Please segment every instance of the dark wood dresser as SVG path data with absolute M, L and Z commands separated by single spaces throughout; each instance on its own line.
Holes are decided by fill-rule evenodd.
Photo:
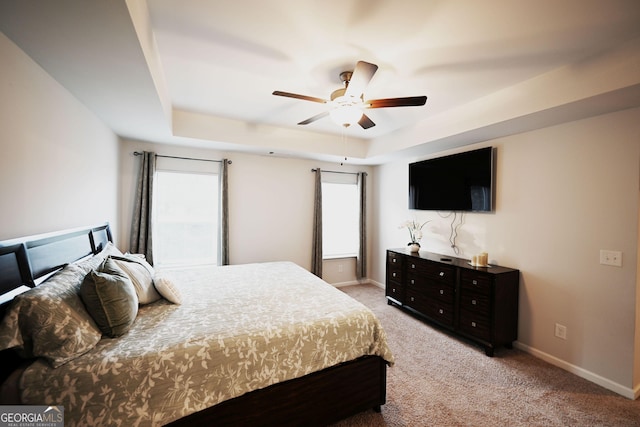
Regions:
M 502 346 L 510 348 L 517 337 L 518 324 L 519 270 L 500 266 L 477 267 L 471 266 L 468 260 L 422 251 L 418 253 L 410 253 L 404 249 L 388 249 L 387 254 L 386 279 L 386 296 L 389 304 L 396 304 L 418 314 L 422 317 L 471 340 L 484 347 L 487 356 L 493 356 L 495 348 Z

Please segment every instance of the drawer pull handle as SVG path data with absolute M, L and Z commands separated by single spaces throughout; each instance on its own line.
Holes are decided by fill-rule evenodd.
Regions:
M 415 269 L 415 264 L 412 264 L 411 267 L 413 269 Z
M 415 301 L 414 297 L 411 297 L 411 300 L 412 302 Z
M 478 284 L 477 280 L 472 280 L 473 285 L 477 285 Z
M 396 273 L 394 271 L 392 274 L 393 277 L 396 277 Z
M 440 277 L 444 277 L 445 273 L 444 272 L 440 272 L 439 276 L 440 274 Z
M 443 295 L 444 295 L 444 290 L 442 289 L 440 289 L 440 294 Z
M 394 257 L 392 260 L 393 263 L 396 263 L 396 259 Z
M 439 313 L 442 314 L 444 313 L 444 310 L 443 309 L 439 309 Z
M 415 284 L 415 280 L 413 279 L 411 279 L 411 284 Z
M 475 299 L 474 299 L 471 301 L 472 305 L 476 305 L 477 303 Z
M 475 328 L 476 326 L 476 322 L 471 322 L 471 326 Z
M 396 289 L 394 288 L 392 288 L 392 292 L 395 293 L 396 291 Z

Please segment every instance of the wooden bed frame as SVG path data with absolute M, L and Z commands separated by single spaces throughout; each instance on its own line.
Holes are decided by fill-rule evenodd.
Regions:
M 221 403 L 173 422 L 171 426 L 207 425 L 226 426 L 250 425 L 255 426 L 324 426 L 369 409 L 379 410 L 386 400 L 386 362 L 378 356 L 367 356 L 295 379 L 270 386 Z M 0 318 L 4 317 L 6 307 L 15 295 L 37 285 L 43 278 L 67 264 L 93 254 L 99 253 L 112 238 L 109 223 L 104 223 L 97 226 L 81 228 L 9 240 L 0 242 Z M 12 350 L 0 351 L 0 384 L 24 362 Z M 0 402 L 6 404 L 14 402 Z

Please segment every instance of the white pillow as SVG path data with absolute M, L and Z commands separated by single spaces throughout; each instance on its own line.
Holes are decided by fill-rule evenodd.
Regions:
M 171 302 L 175 304 L 182 304 L 182 296 L 179 290 L 173 282 L 167 277 L 161 274 L 156 273 L 153 279 L 155 287 L 160 294 L 166 299 Z

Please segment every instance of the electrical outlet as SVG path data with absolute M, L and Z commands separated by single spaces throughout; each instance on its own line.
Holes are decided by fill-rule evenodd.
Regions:
M 604 250 L 600 250 L 600 264 L 613 266 L 622 267 L 622 251 Z
M 338 264 L 338 272 L 341 273 L 343 272 L 343 264 Z
M 566 340 L 567 330 L 566 326 L 556 323 L 555 326 L 555 336 L 561 339 Z

